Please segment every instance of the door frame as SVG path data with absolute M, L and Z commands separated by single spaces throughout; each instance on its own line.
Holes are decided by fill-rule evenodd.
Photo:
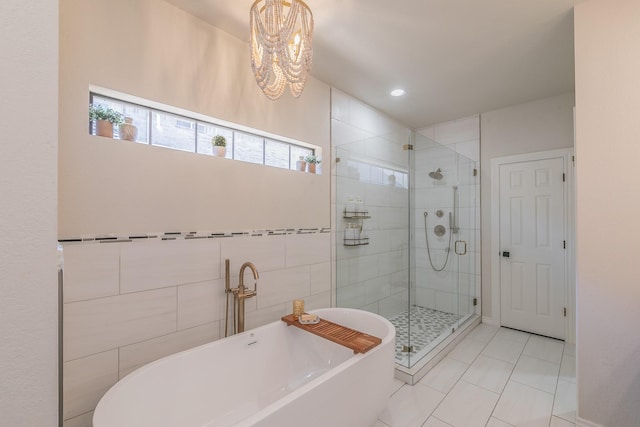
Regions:
M 575 298 L 576 293 L 575 276 L 575 159 L 573 148 L 562 149 L 528 153 L 519 155 L 499 157 L 491 159 L 491 243 L 490 247 L 491 259 L 491 308 L 492 314 L 490 319 L 482 320 L 497 326 L 502 326 L 501 318 L 500 241 L 500 183 L 499 176 L 500 166 L 506 164 L 550 159 L 559 157 L 563 158 L 566 177 L 566 183 L 564 195 L 564 203 L 565 213 L 564 224 L 566 232 L 567 247 L 565 253 L 565 299 L 564 303 L 567 310 L 564 329 L 565 341 L 569 343 L 575 343 L 575 325 L 576 321 Z

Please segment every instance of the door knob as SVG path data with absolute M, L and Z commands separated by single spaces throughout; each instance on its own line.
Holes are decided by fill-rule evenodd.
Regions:
M 508 258 L 510 257 L 510 252 L 508 251 L 503 251 L 502 254 L 503 257 Z

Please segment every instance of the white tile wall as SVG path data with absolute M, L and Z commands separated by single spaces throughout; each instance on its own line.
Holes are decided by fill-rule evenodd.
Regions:
M 462 141 L 478 139 L 479 137 L 479 115 L 463 118 L 440 124 L 435 125 L 434 134 L 434 141 L 444 145 L 461 142 Z
M 225 283 L 224 279 L 215 280 L 178 286 L 177 291 L 177 330 L 183 330 L 207 323 L 217 321 L 224 317 L 224 313 Z
M 425 136 L 431 140 L 443 145 L 451 147 L 456 151 L 475 161 L 479 161 L 479 154 L 480 124 L 479 116 L 476 115 L 447 122 L 418 130 L 418 133 Z
M 408 309 L 408 297 L 409 293 L 406 289 L 406 280 L 403 291 L 399 293 L 393 294 L 389 297 L 379 301 L 378 304 L 378 313 L 384 317 L 389 318 L 394 316 Z
M 387 253 L 391 251 L 391 244 L 390 242 L 393 231 L 389 230 L 368 230 L 368 226 L 364 226 L 363 232 L 370 238 L 370 245 L 363 249 L 367 255 L 374 254 L 383 254 Z
M 122 293 L 135 292 L 139 291 L 202 281 L 221 277 L 220 254 L 220 245 L 217 239 L 187 240 L 182 240 L 155 242 L 157 241 L 139 242 L 121 245 L 121 283 L 120 288 Z
M 358 258 L 353 258 L 349 259 L 349 269 L 348 271 L 349 283 L 355 283 L 362 282 L 379 277 L 378 264 L 379 255 L 374 255 L 364 256 L 364 255 Z
M 462 142 L 460 142 L 455 144 L 455 150 L 459 153 L 470 159 L 478 161 L 480 158 L 479 143 L 479 139 L 480 138 Z
M 288 313 L 292 312 L 292 303 L 281 303 L 276 305 L 268 307 L 264 309 L 247 313 L 245 320 L 245 329 L 251 329 L 270 323 L 279 319 Z
M 310 295 L 310 287 L 311 279 L 309 266 L 305 266 L 263 273 L 259 281 L 258 294 L 256 299 L 258 308 L 266 308 L 284 302 L 288 302 L 294 299 L 300 299 Z
M 141 341 L 176 331 L 176 287 L 144 292 L 134 293 L 65 304 L 63 317 L 64 333 L 64 345 L 63 352 L 65 362 L 85 356 Z
M 118 349 L 112 350 L 64 363 L 63 370 L 64 393 L 63 404 L 63 414 L 66 419 L 92 411 L 104 393 L 114 384 L 118 381 Z
M 323 262 L 325 263 L 314 264 L 310 266 L 310 295 L 314 295 L 324 293 L 329 293 L 331 289 L 331 262 Z
M 370 304 L 384 299 L 390 296 L 391 292 L 390 287 L 390 280 L 389 276 L 380 276 L 373 279 L 366 281 L 364 285 L 365 287 L 365 304 Z
M 402 251 L 392 251 L 388 250 L 384 251 L 378 252 L 378 271 L 380 276 L 389 276 L 398 270 L 398 265 L 397 267 L 398 260 L 402 258 Z M 373 235 L 372 239 L 376 237 Z
M 342 285 L 338 284 L 338 287 L 336 291 L 337 295 L 337 299 L 340 307 L 355 308 L 362 308 L 365 304 L 365 292 L 364 283 L 358 283 L 351 285 Z
M 325 292 L 317 293 L 310 296 L 304 298 L 305 302 L 305 310 L 308 311 L 331 306 L 331 294 L 330 290 Z M 285 311 L 291 311 L 286 309 L 286 302 L 285 305 Z
M 262 238 L 258 237 L 240 236 L 242 237 L 226 238 L 221 240 L 221 247 L 220 258 L 222 262 L 220 278 L 224 278 L 224 259 L 230 259 L 230 270 L 233 275 L 237 276 L 241 266 L 244 262 L 249 261 L 254 262 L 260 273 L 270 271 L 279 270 L 285 268 L 285 237 L 288 238 L 293 236 L 265 236 Z
M 416 304 L 423 307 L 434 309 L 436 308 L 436 292 L 435 290 L 423 287 L 416 287 L 415 294 L 416 300 Z
M 407 292 L 408 290 L 407 284 L 409 280 L 409 273 L 408 268 L 403 268 L 405 269 L 395 272 L 390 275 L 391 283 L 392 295 L 400 292 Z
M 152 361 L 171 354 L 213 341 L 219 338 L 219 326 L 218 321 L 171 334 L 166 335 L 119 348 L 119 377 L 120 379 L 127 375 L 136 369 Z
M 65 250 L 65 269 L 66 273 L 64 279 L 64 303 L 115 295 L 119 294 L 119 270 L 120 244 L 116 243 L 109 244 L 79 245 L 68 246 Z
M 405 165 L 407 161 L 407 152 L 402 149 L 402 144 L 396 143 L 401 140 L 396 135 L 395 138 L 383 137 L 385 138 L 379 137 L 368 138 L 365 143 L 365 156 L 383 161 L 383 164 L 389 166 L 393 165 L 399 167 L 401 167 Z M 386 183 L 386 181 L 381 181 L 382 185 Z
M 457 313 L 457 307 L 455 304 L 455 294 L 450 292 L 435 291 L 435 310 L 442 311 L 448 313 Z
M 286 245 L 286 268 L 330 262 L 330 247 L 331 241 L 329 232 L 321 234 L 308 234 L 288 235 Z
M 76 417 L 65 420 L 62 427 L 91 427 L 92 425 L 93 411 L 80 415 Z
M 331 112 L 331 117 L 341 122 L 348 123 L 349 121 L 349 103 L 350 97 L 343 93 L 337 90 L 333 89 L 331 95 L 331 101 L 332 105 Z
M 331 233 L 314 233 L 277 236 L 240 236 L 217 239 L 182 239 L 163 241 L 159 239 L 128 242 L 106 243 L 89 242 L 65 244 L 63 345 L 64 369 L 64 409 L 65 427 L 90 427 L 92 411 L 102 394 L 119 379 L 141 366 L 158 358 L 224 337 L 224 258 L 231 259 L 231 286 L 237 286 L 240 266 L 246 261 L 254 262 L 259 272 L 258 297 L 247 301 L 246 328 L 250 329 L 277 320 L 291 310 L 291 299 L 304 298 L 308 310 L 331 306 Z M 244 284 L 252 286 L 253 280 L 248 268 Z

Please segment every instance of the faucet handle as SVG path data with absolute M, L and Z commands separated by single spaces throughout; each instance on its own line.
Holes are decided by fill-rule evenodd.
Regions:
M 258 279 L 254 280 L 254 288 L 252 292 L 254 297 L 255 297 L 256 301 L 256 307 L 257 305 L 257 280 Z

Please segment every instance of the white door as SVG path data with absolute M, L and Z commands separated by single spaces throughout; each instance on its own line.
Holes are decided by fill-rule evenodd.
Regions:
M 564 159 L 558 158 L 503 164 L 499 168 L 500 186 L 500 293 L 501 325 L 564 340 L 565 322 L 565 246 Z

